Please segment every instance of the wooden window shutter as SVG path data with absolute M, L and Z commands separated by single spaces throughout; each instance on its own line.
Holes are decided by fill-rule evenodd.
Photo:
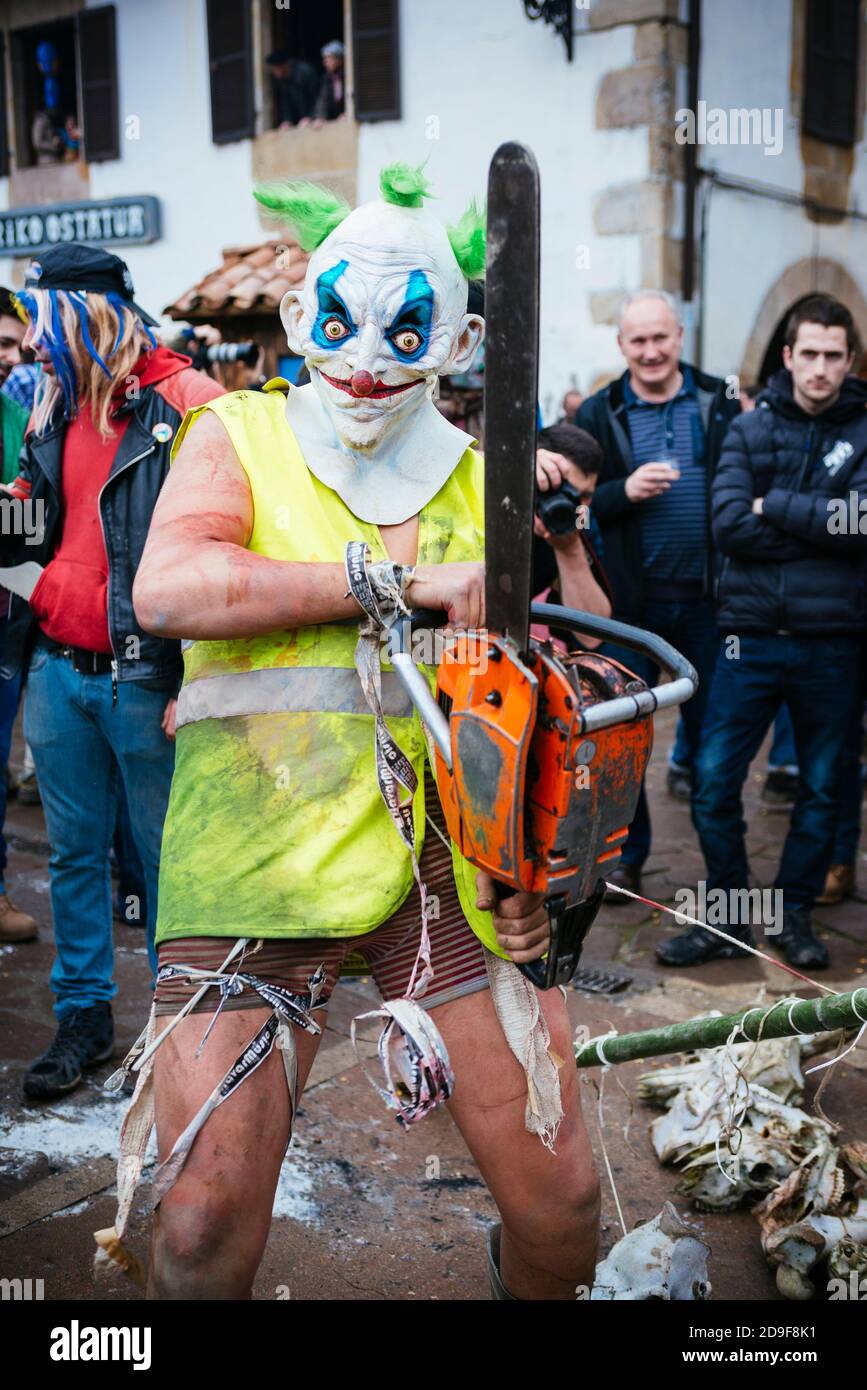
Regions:
M 5 38 L 0 32 L 0 177 L 7 176 L 9 172 L 9 154 L 7 125 L 6 86 Z
M 79 117 L 85 158 L 91 163 L 119 158 L 119 141 L 117 60 L 116 47 L 116 14 L 114 4 L 80 11 L 77 17 Z
M 804 132 L 826 142 L 848 146 L 860 139 L 856 129 L 860 23 L 860 0 L 808 0 L 802 124 Z
M 398 9 L 397 0 L 355 0 L 352 7 L 353 23 L 354 110 L 357 121 L 370 121 L 400 118 L 400 87 Z
M 207 21 L 210 79 L 212 138 L 215 144 L 228 143 L 253 136 L 255 132 L 255 118 L 253 81 L 251 0 L 207 0 Z

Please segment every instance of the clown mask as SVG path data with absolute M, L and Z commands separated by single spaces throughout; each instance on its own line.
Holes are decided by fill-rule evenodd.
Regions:
M 306 184 L 278 192 L 258 191 L 257 197 L 294 224 L 303 247 L 318 236 L 302 289 L 285 294 L 280 311 L 291 351 L 305 358 L 312 384 L 290 394 L 286 415 L 302 446 L 309 468 L 369 520 L 425 504 L 449 474 L 471 439 L 442 419 L 432 402 L 438 376 L 470 367 L 483 335 L 483 320 L 467 312 L 467 264 L 476 275 L 483 267 L 484 235 L 480 215 L 474 208 L 449 232 L 423 208 L 424 182 L 420 172 L 395 165 L 381 176 L 382 198 L 351 211 L 332 195 Z

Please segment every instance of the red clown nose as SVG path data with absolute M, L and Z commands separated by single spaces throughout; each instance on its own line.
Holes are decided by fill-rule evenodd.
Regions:
M 363 370 L 354 372 L 351 378 L 351 385 L 354 396 L 365 397 L 371 394 L 375 386 L 375 381 L 370 372 Z

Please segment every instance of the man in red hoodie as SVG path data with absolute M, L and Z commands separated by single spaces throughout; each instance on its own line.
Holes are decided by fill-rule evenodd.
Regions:
M 33 750 L 51 847 L 50 882 L 57 954 L 51 978 L 59 1027 L 49 1049 L 29 1068 L 23 1087 L 28 1097 L 51 1098 L 75 1088 L 84 1068 L 110 1057 L 114 1040 L 110 1001 L 114 994 L 109 849 L 114 828 L 118 778 L 122 779 L 146 884 L 149 947 L 152 961 L 160 843 L 172 772 L 175 698 L 181 677 L 180 643 L 146 634 L 136 620 L 130 595 L 156 500 L 169 467 L 170 445 L 187 410 L 223 393 L 221 388 L 191 367 L 190 359 L 158 345 L 150 329 L 155 321 L 135 304 L 128 267 L 111 253 L 80 245 L 57 246 L 30 265 L 20 298 L 31 320 L 24 342 L 43 367 L 18 478 L 11 489 L 38 523 L 38 534 L 13 538 L 0 578 L 13 592 L 2 675 L 27 671 L 24 733 Z

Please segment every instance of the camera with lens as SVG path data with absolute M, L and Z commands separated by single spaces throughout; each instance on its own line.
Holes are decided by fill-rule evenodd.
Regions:
M 572 484 L 565 480 L 556 488 L 537 495 L 536 512 L 547 531 L 553 535 L 567 535 L 576 528 L 579 509 L 583 503 L 581 495 Z
M 220 343 L 207 347 L 203 355 L 209 364 L 222 363 L 226 364 L 240 362 L 254 367 L 258 359 L 260 349 L 258 344 L 252 341 L 235 343 Z

